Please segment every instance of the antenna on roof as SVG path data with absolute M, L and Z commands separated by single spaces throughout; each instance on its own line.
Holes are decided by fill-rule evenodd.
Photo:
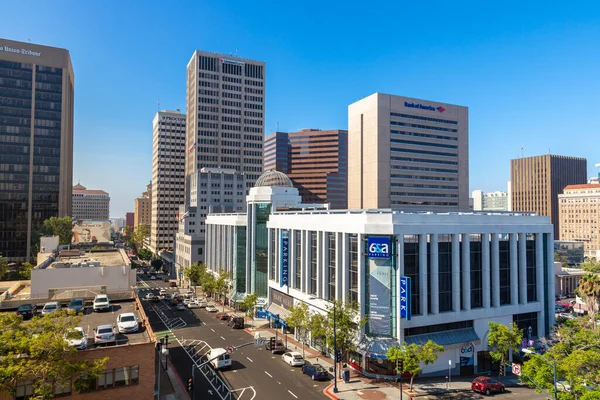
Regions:
M 277 122 L 276 125 L 276 131 L 279 131 L 279 122 Z
M 160 107 L 160 100 L 158 97 L 157 104 L 157 113 L 159 111 Z
M 524 146 L 521 146 L 521 154 L 522 152 L 521 157 L 524 158 Z
M 28 37 L 28 42 L 31 43 L 31 39 L 29 38 Z

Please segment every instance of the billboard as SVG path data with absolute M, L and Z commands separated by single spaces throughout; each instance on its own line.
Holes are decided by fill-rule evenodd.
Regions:
M 411 317 L 411 293 L 412 295 L 411 286 L 411 278 L 402 276 L 400 278 L 400 317 L 410 321 Z
M 390 244 L 390 237 L 374 236 L 368 236 L 368 258 L 390 258 L 391 245 Z
M 284 286 L 289 284 L 289 248 L 289 232 L 285 230 L 282 230 L 280 240 L 280 287 Z
M 376 335 L 387 336 L 391 335 L 391 274 L 392 268 L 390 259 L 376 258 L 369 260 L 369 333 Z
M 73 230 L 72 244 L 81 244 L 88 243 L 92 244 L 97 243 L 105 243 L 110 242 L 111 238 L 110 233 L 110 221 L 77 220 L 74 224 Z

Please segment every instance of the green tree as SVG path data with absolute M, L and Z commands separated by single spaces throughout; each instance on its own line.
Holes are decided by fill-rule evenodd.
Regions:
M 31 278 L 31 273 L 32 269 L 36 266 L 28 262 L 24 262 L 21 266 L 19 271 L 20 277 L 19 279 L 28 280 L 32 279 Z
M 217 295 L 219 300 L 227 294 L 229 290 L 229 285 L 230 281 L 228 272 L 225 270 L 220 270 L 218 276 L 214 282 L 214 291 Z M 223 312 L 224 310 L 225 302 L 223 299 Z
M 397 363 L 400 359 L 403 363 L 402 371 L 397 371 L 400 373 L 407 373 L 411 374 L 410 385 L 410 389 L 412 392 L 414 377 L 417 376 L 421 371 L 421 365 L 423 364 L 427 365 L 435 362 L 439 356 L 438 354 L 444 351 L 443 346 L 442 346 L 430 340 L 423 345 L 411 344 L 404 344 L 389 348 L 385 356 L 392 362 Z
M 577 292 L 586 304 L 588 313 L 592 320 L 592 324 L 595 330 L 597 326 L 596 318 L 598 314 L 600 306 L 600 275 L 592 274 L 587 274 L 580 279 L 580 280 Z
M 141 252 L 144 244 L 144 240 L 150 235 L 150 226 L 141 224 L 136 226 L 131 234 L 131 238 L 137 252 Z
M 511 323 L 510 327 L 496 322 L 491 321 L 487 324 L 489 325 L 488 344 L 492 349 L 490 352 L 491 358 L 504 366 L 509 354 L 509 351 L 512 349 L 517 352 L 519 351 L 523 334 L 514 322 Z
M 86 384 L 91 379 L 95 379 L 104 369 L 108 358 L 89 360 L 75 360 L 77 350 L 67 344 L 64 337 L 70 337 L 73 328 L 79 325 L 80 317 L 62 310 L 42 317 L 35 317 L 30 321 L 24 322 L 21 316 L 10 313 L 0 314 L 0 391 L 14 392 L 14 388 L 17 382 L 23 380 L 31 380 L 36 399 L 48 399 L 54 397 L 54 385 L 65 385 L 75 379 L 75 387 L 79 390 L 85 389 Z
M 149 260 L 151 259 L 153 255 L 152 251 L 146 248 L 141 248 L 138 252 L 138 257 L 142 260 Z
M 158 258 L 156 258 L 152 260 L 150 264 L 156 270 L 160 269 L 162 267 L 163 263 L 162 259 Z
M 246 315 L 251 317 L 254 325 L 254 322 L 255 308 L 258 302 L 258 296 L 255 292 L 250 294 L 246 295 L 244 299 L 241 304 L 243 309 L 246 310 Z
M 202 279 L 201 286 L 204 293 L 212 295 L 214 293 L 215 289 L 216 280 L 213 274 L 207 272 Z
M 41 236 L 59 236 L 59 245 L 70 245 L 72 240 L 73 232 L 73 228 L 74 224 L 71 217 L 66 216 L 61 218 L 56 217 L 52 217 L 44 221 L 43 225 L 40 230 Z
M 327 316 L 317 312 L 311 312 L 309 318 L 309 324 L 308 328 L 313 339 L 320 339 L 321 345 L 321 351 L 324 351 L 324 347 L 326 343 L 327 327 Z
M 3 279 L 6 274 L 8 270 L 8 262 L 6 258 L 2 257 L 2 255 L 0 252 L 0 280 Z
M 595 258 L 586 258 L 585 262 L 580 264 L 579 267 L 580 268 L 588 272 L 595 273 L 599 273 L 600 271 L 600 262 L 597 262 Z
M 184 268 L 183 273 L 185 279 L 189 281 L 192 286 L 200 285 L 202 281 L 206 274 L 206 265 L 202 263 L 193 263 L 190 267 Z
M 289 309 L 289 316 L 285 319 L 288 327 L 296 330 L 297 335 L 296 335 L 302 344 L 303 358 L 305 354 L 305 343 L 307 339 L 307 333 L 309 329 L 310 321 L 310 314 L 308 310 L 308 307 L 305 303 L 301 302 L 294 305 Z

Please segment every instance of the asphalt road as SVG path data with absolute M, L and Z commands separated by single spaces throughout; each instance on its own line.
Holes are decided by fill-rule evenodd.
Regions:
M 322 390 L 331 382 L 317 382 L 302 374 L 301 368 L 289 366 L 281 360 L 281 356 L 251 344 L 235 351 L 232 355 L 232 368 L 218 373 L 222 379 L 234 392 L 237 398 L 242 400 L 265 399 L 304 399 L 323 398 Z M 202 309 L 178 311 L 170 307 L 162 306 L 164 313 L 170 318 L 179 317 L 186 323 L 185 327 L 174 329 L 173 333 L 184 345 L 194 340 L 204 341 L 213 348 L 235 346 L 254 341 L 252 336 L 244 330 L 233 330 L 223 321 L 218 320 L 213 313 L 209 313 Z M 173 365 L 184 382 L 190 378 L 192 363 L 187 353 L 175 340 L 169 340 L 169 355 Z M 200 372 L 195 372 L 194 399 L 218 398 L 210 384 L 204 378 Z M 161 336 L 165 328 L 160 320 L 152 310 L 147 301 L 142 301 L 153 328 Z M 158 280 L 154 281 L 142 277 L 149 287 L 156 290 L 169 284 Z M 140 293 L 141 298 L 148 291 L 142 289 Z M 174 287 L 169 292 L 175 292 Z

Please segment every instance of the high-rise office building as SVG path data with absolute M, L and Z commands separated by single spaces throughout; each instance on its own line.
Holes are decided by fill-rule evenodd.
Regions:
M 589 257 L 597 257 L 600 250 L 600 231 L 598 228 L 598 222 L 600 214 L 600 184 L 583 184 L 579 185 L 569 185 L 564 188 L 564 193 L 558 195 L 559 207 L 559 216 L 560 238 L 563 241 L 572 241 L 583 242 L 585 255 Z
M 173 111 L 166 110 L 157 112 L 153 120 L 153 156 L 152 185 L 150 249 L 157 254 L 161 249 L 173 249 L 175 236 L 178 228 L 177 216 L 179 205 L 184 204 L 185 160 L 186 115 L 177 110 Z
M 264 131 L 265 79 L 265 63 L 263 62 L 209 52 L 195 51 L 187 66 L 186 102 L 187 110 L 187 131 L 185 137 L 185 201 L 178 202 L 186 207 L 191 207 L 190 188 L 198 173 L 204 168 L 232 170 L 239 174 L 244 174 L 246 187 L 243 191 L 245 195 L 262 172 L 262 155 Z M 196 241 L 199 253 L 204 254 L 204 232 L 196 232 Z M 198 221 L 203 224 L 205 217 Z M 208 191 L 205 198 L 210 199 Z
M 47 218 L 71 215 L 73 156 L 73 130 L 74 74 L 68 50 L 29 43 L 0 39 L 0 253 L 11 261 L 23 261 L 31 256 L 32 232 L 38 229 Z
M 554 239 L 561 239 L 560 234 L 558 195 L 563 193 L 563 189 L 569 185 L 587 184 L 587 160 L 583 158 L 571 157 L 547 154 L 539 156 L 528 157 L 511 160 L 510 165 L 512 211 L 533 212 L 543 216 L 549 216 L 554 227 Z
M 72 217 L 76 219 L 93 220 L 109 220 L 110 202 L 110 196 L 106 191 L 89 189 L 79 183 L 72 188 Z
M 133 212 L 127 212 L 125 218 L 125 227 L 128 227 L 133 228 L 134 226 L 135 213 Z
M 379 208 L 431 210 L 468 210 L 469 204 L 468 111 L 467 107 L 379 93 L 375 93 L 348 106 L 348 209 Z
M 348 167 L 348 132 L 344 130 L 334 130 L 302 129 L 301 131 L 292 133 L 276 132 L 266 137 L 264 147 L 264 171 L 277 170 L 286 174 L 292 181 L 294 186 L 298 189 L 304 203 L 330 203 L 332 209 L 347 209 Z
M 151 183 L 147 185 L 147 190 L 143 192 L 141 197 L 134 200 L 134 226 L 143 225 L 151 226 L 152 206 L 152 185 Z

